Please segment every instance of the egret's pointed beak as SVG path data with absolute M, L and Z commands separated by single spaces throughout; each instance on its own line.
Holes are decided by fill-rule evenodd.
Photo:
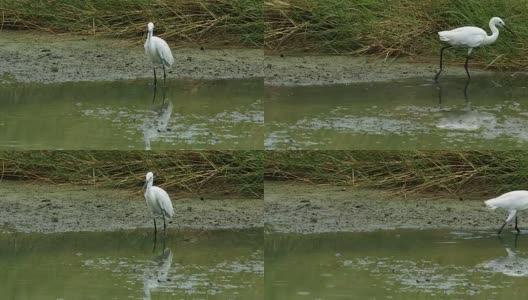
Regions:
M 503 25 L 504 28 L 511 33 L 513 34 L 515 33 L 511 30 L 505 25 Z
M 147 186 L 147 182 L 145 182 L 143 186 L 142 190 L 146 189 Z

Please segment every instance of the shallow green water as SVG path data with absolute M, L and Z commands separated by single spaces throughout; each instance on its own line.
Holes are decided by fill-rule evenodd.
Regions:
M 29 84 L 21 83 L 0 85 L 0 149 L 95 149 L 99 150 L 110 149 L 124 150 L 135 149 L 241 149 L 250 150 L 263 148 L 264 117 L 262 101 L 263 85 L 262 80 L 214 80 L 210 81 L 184 80 L 169 81 L 165 103 L 159 85 L 156 102 L 152 102 L 153 90 L 150 80 L 142 80 L 111 82 L 90 82 L 47 84 Z
M 0 289 L 3 299 L 263 299 L 263 230 L 239 231 L 170 231 L 164 244 L 159 238 L 155 249 L 150 231 L 139 230 L 122 232 L 100 233 L 30 234 L 0 234 Z
M 270 234 L 265 236 L 265 299 L 445 299 L 517 299 L 528 293 L 528 235 L 521 234 L 515 243 L 515 235 L 504 231 L 502 241 L 492 232 L 456 232 L 425 230 L 423 231 L 388 231 L 369 233 L 316 234 L 310 235 L 284 234 Z
M 382 150 L 437 149 L 496 149 L 498 144 L 502 150 L 511 149 L 524 149 L 528 144 L 528 77 L 495 74 L 491 76 L 474 76 L 464 94 L 466 80 L 462 77 L 441 77 L 438 85 L 428 79 L 416 79 L 387 82 L 353 84 L 349 85 L 297 87 L 266 87 L 265 104 L 266 130 L 265 145 L 266 149 L 363 149 Z

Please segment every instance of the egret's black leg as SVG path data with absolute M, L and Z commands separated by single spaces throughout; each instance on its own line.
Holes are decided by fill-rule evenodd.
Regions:
M 156 237 L 157 233 L 157 230 L 155 218 L 153 218 L 154 222 L 154 227 L 155 231 L 154 232 Z
M 435 80 L 436 82 L 439 77 L 441 72 L 442 72 L 443 68 L 443 54 L 444 50 L 453 47 L 451 46 L 446 46 L 442 48 L 441 47 L 440 56 L 440 67 L 435 76 Z
M 504 222 L 504 223 L 499 230 L 498 233 L 500 235 L 502 230 L 505 226 L 507 223 L 508 222 Z
M 468 68 L 468 62 L 470 58 L 470 56 L 468 55 L 465 62 L 465 69 L 467 74 L 468 80 L 471 78 Z
M 155 100 L 157 88 L 157 79 L 155 67 L 153 68 L 154 78 L 154 86 L 153 99 L 153 103 Z
M 468 99 L 468 95 L 467 93 L 470 82 L 469 78 L 466 82 L 464 89 L 464 95 L 466 103 L 468 102 L 469 98 Z
M 164 233 L 166 230 L 166 223 L 165 218 L 163 218 L 164 222 Z
M 520 232 L 520 231 L 518 227 L 518 218 L 516 215 L 515 220 L 515 229 L 519 234 Z
M 155 67 L 153 68 L 154 80 L 154 89 L 156 89 L 157 84 L 157 80 L 156 71 Z

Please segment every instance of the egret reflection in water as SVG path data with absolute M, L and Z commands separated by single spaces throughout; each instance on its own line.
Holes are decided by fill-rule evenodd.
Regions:
M 518 241 L 520 234 L 516 234 L 512 246 L 505 243 L 503 239 L 499 237 L 501 244 L 506 252 L 506 255 L 483 262 L 480 266 L 492 272 L 501 273 L 507 276 L 519 277 L 523 277 L 528 276 L 528 255 L 522 252 L 522 251 L 518 246 Z
M 436 127 L 440 129 L 466 131 L 477 131 L 484 127 L 498 123 L 497 117 L 493 114 L 488 112 L 482 112 L 473 107 L 468 94 L 468 88 L 470 84 L 470 80 L 467 80 L 463 89 L 463 93 L 465 101 L 465 106 L 462 108 L 443 109 L 442 112 L 446 115 L 442 117 L 436 122 Z M 443 95 L 442 90 L 442 85 L 437 83 L 436 85 L 438 92 L 438 99 L 440 107 L 442 108 Z
M 145 150 L 151 150 L 151 141 L 161 135 L 161 133 L 166 132 L 169 121 L 173 110 L 173 104 L 169 99 L 165 99 L 161 104 L 153 109 L 157 113 L 152 117 L 146 117 L 142 127 L 144 135 Z
M 168 283 L 168 274 L 171 267 L 173 258 L 173 254 L 170 248 L 164 248 L 161 253 L 153 257 L 151 260 L 146 263 L 143 276 L 144 296 L 144 300 L 151 300 L 151 290 L 161 288 Z

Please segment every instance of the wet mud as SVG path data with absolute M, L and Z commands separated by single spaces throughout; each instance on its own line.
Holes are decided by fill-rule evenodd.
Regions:
M 110 231 L 148 227 L 153 228 L 153 221 L 152 216 L 146 206 L 143 194 L 139 186 L 138 191 L 104 188 L 93 186 L 59 185 L 1 180 L 0 189 L 2 196 L 0 203 L 0 231 L 9 232 L 13 231 L 22 232 L 41 232 L 45 233 L 79 231 Z M 239 229 L 259 227 L 263 227 L 263 199 L 257 199 L 212 195 L 181 195 L 168 191 L 174 207 L 175 215 L 167 226 L 181 228 L 206 229 Z M 163 226 L 162 220 L 158 217 L 157 224 Z
M 275 182 L 265 182 L 265 222 L 267 231 L 304 233 L 341 232 L 347 231 L 354 232 L 401 229 L 437 229 L 441 228 L 465 230 L 486 229 L 498 229 L 507 217 L 507 213 L 500 210 L 493 211 L 485 208 L 483 201 L 495 197 L 491 195 L 485 199 L 468 199 L 445 196 L 432 198 L 426 195 L 416 195 L 405 199 L 387 192 L 359 189 L 348 187 L 311 185 L 295 183 Z M 519 220 L 520 229 L 528 228 L 528 219 L 520 213 Z M 506 232 L 512 227 L 505 227 Z

